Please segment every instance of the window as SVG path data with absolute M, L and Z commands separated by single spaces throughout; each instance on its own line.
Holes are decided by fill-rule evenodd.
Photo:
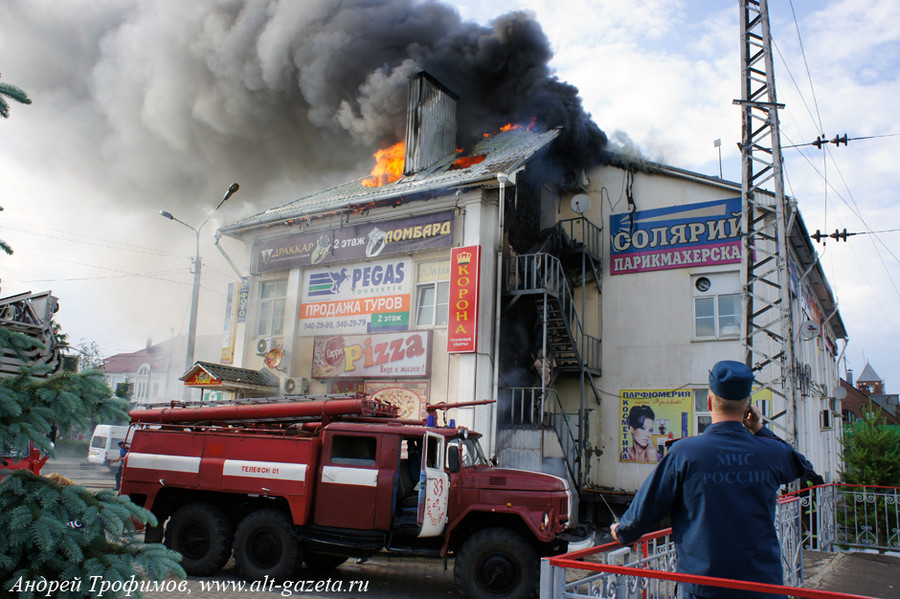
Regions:
M 442 468 L 441 459 L 441 450 L 442 446 L 441 439 L 437 437 L 427 436 L 426 440 L 425 468 L 438 469 Z
M 138 403 L 146 403 L 149 395 L 149 387 L 151 370 L 149 364 L 142 364 L 137 371 L 136 380 L 134 388 L 134 400 Z
M 335 435 L 332 440 L 331 459 L 332 463 L 366 466 L 374 465 L 375 461 L 377 442 L 376 437 L 368 437 L 344 435 Z
M 259 317 L 256 336 L 280 336 L 283 332 L 286 293 L 287 289 L 287 279 L 267 281 L 260 282 L 259 309 Z
M 419 263 L 417 269 L 416 312 L 416 326 L 446 326 L 448 321 L 449 289 L 449 282 L 450 264 L 449 260 Z
M 741 311 L 741 298 L 739 290 L 738 273 L 717 273 L 692 277 L 693 286 L 694 334 L 695 339 L 712 339 L 735 338 L 740 335 Z
M 707 401 L 708 393 L 708 389 L 693 389 L 694 399 L 694 410 L 695 424 L 694 435 L 700 435 L 711 423 L 711 416 L 708 410 Z

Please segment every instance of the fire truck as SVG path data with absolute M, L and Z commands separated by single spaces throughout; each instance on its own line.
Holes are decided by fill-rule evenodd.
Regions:
M 49 455 L 42 453 L 33 443 L 29 443 L 25 448 L 20 450 L 12 447 L 3 447 L 0 451 L 0 470 L 9 470 L 26 469 L 35 474 L 40 474 L 41 469 L 48 459 Z
M 326 396 L 298 401 L 294 398 L 219 406 L 162 408 L 131 411 L 133 436 L 122 477 L 121 493 L 155 513 L 160 525 L 146 529 L 147 542 L 162 542 L 182 554 L 182 566 L 190 575 L 207 576 L 217 573 L 233 555 L 240 574 L 249 580 L 270 579 L 291 580 L 303 563 L 313 573 L 338 567 L 349 557 L 366 557 L 381 551 L 404 555 L 455 557 L 454 580 L 465 597 L 532 597 L 537 589 L 540 556 L 566 550 L 573 497 L 566 480 L 548 474 L 497 468 L 485 457 L 479 444 L 479 434 L 453 424 L 437 426 L 437 417 L 445 416 L 447 408 L 473 404 L 439 404 L 430 406 L 427 420 L 400 420 L 396 406 L 359 396 Z

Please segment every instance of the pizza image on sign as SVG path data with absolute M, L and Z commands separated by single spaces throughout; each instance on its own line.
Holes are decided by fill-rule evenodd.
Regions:
M 418 419 L 420 411 L 420 397 L 412 391 L 408 389 L 397 387 L 389 387 L 380 390 L 371 395 L 371 399 L 381 401 L 398 407 L 398 418 L 405 419 Z

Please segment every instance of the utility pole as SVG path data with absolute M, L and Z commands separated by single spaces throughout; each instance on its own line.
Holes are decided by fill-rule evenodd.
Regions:
M 783 399 L 785 408 L 784 433 L 787 441 L 797 447 L 797 392 L 793 372 L 795 362 L 792 308 L 788 264 L 788 236 L 796 216 L 794 207 L 786 199 L 784 193 L 778 111 L 783 105 L 777 104 L 767 0 L 739 0 L 741 26 L 742 97 L 734 103 L 741 105 L 742 117 L 742 262 L 742 340 L 745 350 L 745 362 L 754 370 L 757 383 Z M 767 184 L 774 188 L 774 192 L 764 188 Z

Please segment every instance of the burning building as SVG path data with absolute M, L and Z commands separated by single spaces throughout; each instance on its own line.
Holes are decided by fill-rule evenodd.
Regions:
M 719 358 L 740 359 L 740 184 L 603 152 L 604 135 L 578 136 L 562 127 L 548 128 L 527 120 L 460 141 L 456 95 L 427 73 L 418 73 L 410 84 L 405 142 L 379 154 L 379 165 L 370 175 L 270 209 L 223 227 L 219 232 L 244 242 L 248 272 L 234 288 L 223 358 L 237 370 L 268 371 L 279 381 L 254 392 L 269 395 L 359 391 L 397 403 L 405 417 L 422 418 L 429 403 L 495 399 L 496 403 L 456 409 L 451 418 L 484 433 L 487 447 L 506 466 L 551 472 L 568 478 L 581 495 L 583 516 L 602 522 L 606 500 L 629 497 L 664 453 L 667 440 L 700 433 L 709 420 L 705 399 L 708 368 Z M 830 391 L 836 383 L 837 341 L 847 335 L 799 214 L 791 230 L 794 312 L 819 326 L 817 333 L 797 340 L 805 399 L 800 448 L 828 478 L 837 472 L 837 431 L 821 429 L 818 413 L 836 410 Z M 642 453 L 629 452 L 629 410 L 640 405 L 652 428 Z M 782 405 L 762 390 L 754 398 L 775 423 Z

